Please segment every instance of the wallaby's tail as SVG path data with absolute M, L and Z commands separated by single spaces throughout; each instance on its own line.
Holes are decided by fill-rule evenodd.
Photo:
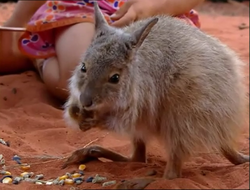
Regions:
M 243 154 L 237 151 L 232 148 L 226 147 L 228 148 L 222 148 L 221 150 L 222 154 L 233 164 L 236 165 L 242 164 L 246 162 L 250 162 L 250 156 L 248 155 Z

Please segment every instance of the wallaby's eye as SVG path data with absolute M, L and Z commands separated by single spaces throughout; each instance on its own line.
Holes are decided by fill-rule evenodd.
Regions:
M 119 82 L 119 78 L 120 78 L 119 74 L 115 74 L 109 78 L 109 82 L 115 84 L 117 84 Z
M 85 63 L 82 63 L 81 71 L 85 73 L 86 72 L 86 68 Z

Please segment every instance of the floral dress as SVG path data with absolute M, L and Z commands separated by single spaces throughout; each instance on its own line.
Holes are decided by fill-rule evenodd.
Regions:
M 31 58 L 39 59 L 43 59 L 51 57 L 56 55 L 55 46 L 55 42 L 54 29 L 65 26 L 83 22 L 93 22 L 94 18 L 93 10 L 94 12 L 93 2 L 90 0 L 63 0 L 57 1 L 46 1 L 36 12 L 32 17 L 28 23 L 26 27 L 27 31 L 23 33 L 18 42 L 18 46 L 21 52 Z M 100 8 L 109 24 L 113 22 L 109 17 L 127 1 L 125 0 L 99 0 L 98 3 Z M 177 16 L 177 17 L 199 28 L 200 26 L 198 15 L 194 10 L 192 10 L 185 14 Z

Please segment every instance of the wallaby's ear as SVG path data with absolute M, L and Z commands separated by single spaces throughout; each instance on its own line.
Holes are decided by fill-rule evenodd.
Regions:
M 101 31 L 105 29 L 108 25 L 107 21 L 105 20 L 104 16 L 101 11 L 97 2 L 98 1 L 93 1 L 94 5 L 94 9 L 95 23 L 95 30 L 97 31 Z
M 157 18 L 153 18 L 151 19 L 144 24 L 146 25 L 144 25 L 140 28 L 135 31 L 132 35 L 133 35 L 133 41 L 132 43 L 133 47 L 137 48 L 140 47 L 143 42 L 151 30 L 153 26 L 157 23 L 159 19 Z

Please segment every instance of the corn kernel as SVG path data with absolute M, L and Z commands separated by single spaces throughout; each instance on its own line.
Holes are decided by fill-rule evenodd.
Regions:
M 74 173 L 73 175 L 72 173 L 72 178 L 77 178 L 81 176 L 81 174 L 79 173 Z
M 85 170 L 86 166 L 87 165 L 82 164 L 79 166 L 79 170 L 81 170 L 81 171 Z
M 12 178 L 10 177 L 4 177 L 6 178 L 2 179 L 2 183 L 3 183 L 7 184 L 12 183 Z
M 30 174 L 28 172 L 24 172 L 19 175 L 23 177 L 25 175 Z
M 31 177 L 35 174 L 33 172 L 24 172 L 20 174 L 22 176 L 20 177 L 29 178 Z
M 74 184 L 74 181 L 71 179 L 65 179 L 65 184 Z
M 21 169 L 25 171 L 26 171 L 30 169 L 30 165 L 26 164 L 21 164 Z
M 59 181 L 62 180 L 64 180 L 68 178 L 68 176 L 66 175 L 62 175 L 64 176 L 59 177 Z
M 0 171 L 0 174 L 3 175 L 10 175 L 12 174 L 8 171 L 2 171 L 4 170 Z

